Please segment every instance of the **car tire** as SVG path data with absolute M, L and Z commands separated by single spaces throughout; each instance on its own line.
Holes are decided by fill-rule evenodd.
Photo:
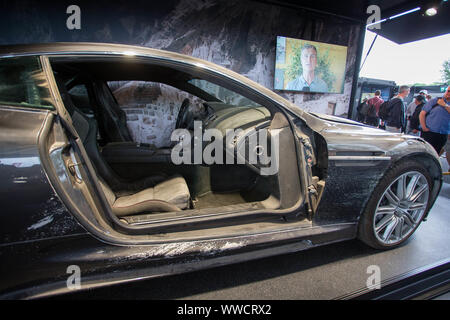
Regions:
M 368 202 L 365 210 L 361 216 L 358 226 L 358 238 L 368 245 L 376 249 L 390 249 L 395 248 L 401 245 L 410 238 L 422 221 L 424 217 L 430 208 L 430 200 L 432 180 L 429 174 L 423 165 L 413 160 L 406 160 L 396 164 L 388 170 L 378 184 Z

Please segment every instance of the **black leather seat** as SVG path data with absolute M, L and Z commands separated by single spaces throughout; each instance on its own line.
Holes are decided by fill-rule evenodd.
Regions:
M 82 141 L 87 153 L 95 168 L 104 192 L 108 201 L 112 208 L 113 212 L 120 216 L 132 214 L 155 212 L 175 211 L 187 208 L 189 207 L 190 199 L 189 189 L 183 177 L 178 175 L 170 178 L 162 175 L 148 177 L 135 181 L 130 181 L 123 179 L 117 175 L 103 158 L 98 148 L 97 141 L 98 130 L 95 118 L 90 118 L 85 115 L 74 105 L 66 88 L 63 82 L 57 79 L 59 89 L 61 97 L 66 108 L 72 119 L 72 123 Z
M 105 82 L 96 80 L 92 82 L 92 91 L 95 102 L 99 109 L 98 114 L 100 118 L 98 120 L 103 129 L 104 139 L 108 142 L 121 142 L 132 141 L 132 138 L 127 126 L 126 115 L 124 111 L 120 107 L 111 91 Z

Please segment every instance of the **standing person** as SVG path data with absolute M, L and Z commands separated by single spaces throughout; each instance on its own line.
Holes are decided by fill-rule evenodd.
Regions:
M 417 137 L 420 133 L 421 129 L 419 116 L 422 109 L 426 102 L 426 98 L 422 95 L 418 95 L 414 100 L 415 105 L 412 113 L 409 119 L 407 129 L 407 134 L 416 135 Z M 407 113 L 408 115 L 408 111 L 407 109 Z
M 425 101 L 425 102 L 429 101 L 427 99 L 428 91 L 426 90 L 420 90 L 419 95 L 421 95 L 428 101 Z
M 418 104 L 415 102 L 417 102 L 414 98 L 413 101 L 407 106 L 406 113 L 407 127 L 406 132 L 407 134 L 411 134 L 412 130 L 410 127 L 410 118 L 413 114 L 415 109 Z M 428 91 L 423 89 L 419 91 L 419 95 L 415 97 L 423 96 L 424 102 L 425 103 L 430 99 L 427 99 Z
M 380 96 L 381 96 L 381 92 L 380 90 L 376 90 L 375 92 L 375 96 L 367 101 L 368 107 L 369 105 L 368 113 L 366 119 L 366 123 L 373 126 L 377 127 L 379 124 L 379 119 L 378 115 L 379 109 L 381 105 L 384 101 Z
M 431 144 L 438 154 L 440 155 L 443 148 L 447 141 L 450 130 L 450 87 L 449 85 L 443 97 L 431 99 L 423 108 L 419 116 L 422 132 L 421 137 L 426 141 Z
M 390 101 L 389 106 L 389 114 L 385 122 L 386 130 L 390 132 L 400 133 L 405 131 L 406 127 L 405 110 L 405 106 L 403 101 L 405 97 L 409 95 L 410 90 L 409 86 L 404 85 L 400 86 L 398 95 Z
M 421 104 L 423 104 L 427 102 L 425 97 L 423 96 L 425 95 L 418 94 L 414 99 L 408 106 L 406 110 L 406 114 L 407 124 L 406 133 L 409 134 L 413 133 L 413 130 L 418 130 L 419 123 L 417 118 L 417 122 L 413 127 L 411 123 L 411 118 L 415 112 L 416 108 Z M 414 132 L 414 133 L 418 133 L 416 132 L 418 131 Z
M 364 123 L 366 118 L 368 107 L 367 103 L 368 99 L 366 98 L 364 98 L 362 102 L 358 105 L 357 110 L 357 116 L 356 121 L 363 123 Z

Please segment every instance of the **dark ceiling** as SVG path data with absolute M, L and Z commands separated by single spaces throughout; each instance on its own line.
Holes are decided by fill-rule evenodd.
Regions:
M 450 1 L 445 2 L 441 2 L 436 15 L 431 17 L 424 15 L 425 8 L 429 8 L 425 2 L 421 7 L 423 9 L 383 23 L 380 30 L 373 30 L 380 35 L 399 44 L 407 43 L 450 33 Z
M 429 7 L 433 4 L 439 6 L 438 10 L 438 14 L 432 17 L 425 16 L 422 11 L 418 11 L 384 22 L 379 30 L 374 30 L 378 34 L 399 44 L 415 41 L 450 33 L 450 1 L 434 0 L 360 0 L 308 0 L 259 0 L 262 2 L 301 9 L 307 9 L 318 12 L 335 15 L 355 22 L 366 23 L 369 16 L 366 12 L 368 6 L 374 4 L 380 6 L 382 19 L 419 7 L 423 9 Z

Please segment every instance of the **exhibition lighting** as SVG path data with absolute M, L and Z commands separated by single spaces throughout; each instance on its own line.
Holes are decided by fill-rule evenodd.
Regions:
M 434 0 L 436 1 L 428 1 L 427 4 L 422 7 L 417 7 L 413 9 L 394 15 L 388 18 L 385 18 L 367 25 L 365 26 L 368 27 L 385 22 L 391 20 L 395 19 L 402 16 L 421 10 L 421 14 L 424 15 L 431 17 L 436 15 L 438 13 L 438 9 L 437 8 L 441 5 L 448 2 L 448 0 L 438 1 Z
M 434 16 L 437 14 L 438 14 L 439 9 L 445 5 L 447 5 L 448 0 L 443 0 L 441 1 L 437 0 L 433 0 L 431 1 L 427 1 L 426 5 L 424 5 L 424 10 L 423 8 L 422 14 L 430 17 Z
M 366 27 L 370 27 L 370 26 L 382 23 L 389 20 L 392 20 L 401 16 L 418 11 L 422 8 L 420 7 L 416 7 L 416 8 L 406 11 L 396 15 L 392 16 L 388 18 L 383 19 L 370 24 L 366 25 Z
M 425 13 L 428 17 L 429 16 L 433 16 L 437 14 L 437 9 L 433 7 L 429 8 L 425 11 Z
M 396 15 L 389 17 L 388 20 L 394 19 L 399 17 L 410 13 L 415 12 L 421 9 L 421 7 L 417 7 L 413 9 L 412 9 Z

